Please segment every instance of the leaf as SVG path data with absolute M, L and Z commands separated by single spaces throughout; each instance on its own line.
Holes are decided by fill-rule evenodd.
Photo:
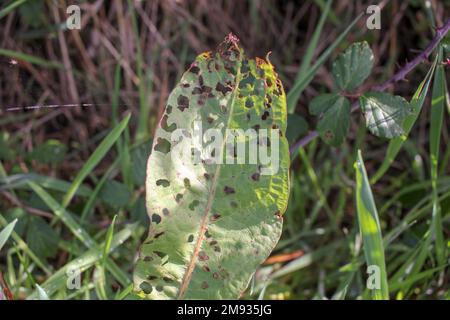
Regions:
M 404 121 L 402 126 L 404 133 L 401 137 L 397 137 L 390 141 L 384 158 L 382 163 L 379 168 L 373 176 L 371 180 L 371 184 L 373 184 L 380 179 L 389 168 L 392 163 L 400 150 L 403 144 L 407 139 L 409 134 L 419 115 L 423 105 L 429 89 L 431 80 L 437 63 L 437 59 L 436 58 L 433 64 L 423 81 L 419 85 L 410 102 L 410 106 L 413 111 L 412 113 L 408 115 Z
M 329 144 L 335 146 L 342 144 L 347 134 L 349 128 L 350 114 L 351 110 L 350 103 L 348 99 L 337 94 L 324 94 L 316 97 L 312 100 L 309 109 L 310 113 L 314 115 L 322 115 L 317 125 L 317 130 L 324 141 Z
M 255 270 L 268 256 L 278 241 L 282 230 L 282 216 L 288 203 L 289 187 L 289 159 L 288 144 L 285 137 L 286 125 L 286 99 L 282 85 L 270 62 L 260 59 L 246 59 L 237 38 L 230 34 L 214 53 L 204 53 L 199 55 L 168 98 L 168 104 L 155 135 L 153 149 L 148 161 L 146 185 L 146 199 L 147 211 L 151 221 L 148 239 L 142 245 L 134 275 L 135 290 L 139 296 L 150 299 L 237 299 L 246 288 Z M 252 128 L 261 134 L 267 128 L 273 155 L 279 157 L 272 164 L 280 167 L 271 174 L 259 157 L 255 163 L 235 164 L 220 163 L 226 158 L 234 161 L 235 151 L 224 142 L 232 135 L 225 129 L 241 129 L 245 131 Z M 217 146 L 217 162 L 211 161 L 209 149 L 201 145 L 191 150 L 199 125 L 204 133 L 208 129 L 217 129 L 223 139 Z M 204 160 L 196 163 L 184 155 L 183 149 L 194 152 Z M 239 139 L 248 143 L 258 142 L 250 136 L 240 135 Z M 258 139 L 263 151 L 263 145 L 269 145 L 267 139 Z M 279 144 L 279 152 L 273 147 Z
M 15 219 L 4 228 L 0 233 L 0 252 L 10 236 L 18 220 L 16 219 Z
M 340 90 L 349 91 L 353 90 L 363 83 L 364 80 L 369 76 L 373 66 L 374 58 L 372 51 L 367 42 L 361 42 L 353 43 L 350 47 L 340 54 L 334 62 L 332 68 L 332 72 L 335 83 Z
M 49 300 L 49 298 L 47 294 L 44 289 L 37 284 L 36 283 L 36 287 L 38 294 L 38 299 L 41 300 Z
M 123 184 L 117 181 L 113 180 L 107 180 L 100 192 L 99 197 L 106 203 L 111 207 L 116 208 L 124 207 L 129 201 L 131 197 L 131 194 L 128 188 Z
M 144 143 L 134 149 L 131 153 L 131 158 L 132 166 L 131 166 L 133 177 L 133 181 L 136 186 L 143 186 L 145 183 L 145 175 L 141 172 L 145 172 L 146 168 L 147 160 L 150 154 L 151 150 L 151 143 Z
M 356 201 L 359 227 L 363 242 L 365 256 L 368 269 L 376 267 L 379 273 L 373 273 L 373 276 L 379 276 L 378 280 L 380 287 L 371 289 L 372 295 L 374 299 L 389 299 L 389 293 L 385 261 L 383 240 L 377 210 L 360 150 L 358 150 L 358 158 L 355 164 L 356 178 Z
M 59 237 L 57 233 L 48 225 L 46 221 L 39 217 L 33 216 L 28 223 L 27 234 L 26 238 L 30 248 L 37 256 L 43 259 L 56 256 L 58 245 L 58 241 Z
M 32 159 L 44 164 L 50 164 L 55 165 L 63 161 L 67 151 L 67 146 L 58 141 L 59 140 L 50 139 L 34 148 L 32 152 L 26 156 L 30 160 Z
M 307 132 L 309 127 L 307 122 L 304 117 L 301 116 L 297 114 L 289 114 L 288 117 L 287 123 L 288 123 L 287 127 L 286 136 L 290 144 L 295 142 L 299 137 L 303 135 Z
M 360 97 L 360 105 L 366 120 L 366 126 L 371 132 L 373 134 L 380 137 L 389 139 L 400 136 L 404 132 L 403 127 L 403 122 L 407 115 L 411 113 L 411 110 L 408 102 L 402 97 L 380 92 L 368 92 Z

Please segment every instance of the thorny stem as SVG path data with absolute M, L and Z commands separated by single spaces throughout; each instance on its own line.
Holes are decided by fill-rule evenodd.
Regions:
M 384 91 L 392 85 L 397 82 L 405 79 L 407 74 L 410 72 L 418 65 L 428 58 L 434 49 L 440 42 L 450 30 L 450 17 L 441 28 L 437 28 L 435 36 L 425 49 L 411 61 L 404 66 L 396 73 L 390 78 L 381 84 L 374 86 L 372 89 L 376 91 Z M 318 133 L 315 129 L 294 144 L 294 145 L 290 147 L 290 153 L 292 154 L 300 148 L 305 146 L 320 135 Z M 358 101 L 355 101 L 352 105 L 351 111 L 353 112 L 357 110 L 359 106 Z

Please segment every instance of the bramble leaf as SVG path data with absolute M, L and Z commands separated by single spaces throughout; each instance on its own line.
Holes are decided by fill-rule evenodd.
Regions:
M 146 207 L 151 221 L 149 235 L 142 245 L 134 274 L 135 290 L 140 297 L 150 299 L 237 299 L 246 288 L 255 270 L 268 256 L 278 241 L 282 230 L 282 215 L 287 207 L 289 191 L 289 152 L 286 137 L 286 99 L 282 84 L 269 61 L 261 59 L 247 59 L 235 36 L 229 35 L 216 51 L 200 54 L 169 96 L 167 106 L 156 132 L 152 151 L 147 166 L 146 191 Z M 249 152 L 244 158 L 235 155 L 241 144 L 246 147 L 258 144 L 257 161 L 249 161 L 256 154 Z M 238 129 L 258 135 L 237 135 L 237 148 L 229 144 L 230 129 Z M 263 163 L 260 151 L 270 146 L 271 163 Z M 221 134 L 213 138 L 203 135 L 197 140 L 198 131 L 208 133 L 210 128 Z M 260 134 L 266 130 L 271 139 L 261 138 Z M 186 149 L 196 160 L 186 157 Z M 218 148 L 210 148 L 214 143 Z
M 404 133 L 402 127 L 405 117 L 411 112 L 409 103 L 402 97 L 380 92 L 368 92 L 360 97 L 360 105 L 366 119 L 366 126 L 373 134 L 380 137 L 389 138 L 397 137 Z
M 322 115 L 317 125 L 317 130 L 322 139 L 327 143 L 334 146 L 340 145 L 344 140 L 347 134 L 349 128 L 350 114 L 350 103 L 348 99 L 337 94 L 323 94 L 314 98 L 311 102 L 309 108 L 310 113 L 314 115 Z
M 335 83 L 340 90 L 350 91 L 353 90 L 363 83 L 364 80 L 369 76 L 373 66 L 374 58 L 372 51 L 367 42 L 358 42 L 353 44 L 336 58 L 332 67 L 332 72 Z

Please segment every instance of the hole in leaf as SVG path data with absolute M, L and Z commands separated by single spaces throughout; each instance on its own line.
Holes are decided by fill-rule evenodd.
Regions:
M 151 286 L 150 284 L 146 282 L 142 282 L 139 287 L 141 288 L 139 289 L 142 289 L 145 294 L 151 294 L 151 293 L 153 290 L 152 284 Z
M 167 208 L 164 208 L 162 211 L 165 216 L 168 216 L 170 212 L 169 211 Z
M 231 187 L 227 186 L 225 186 L 224 189 L 225 194 L 230 195 L 228 194 L 233 194 L 235 193 L 235 189 Z
M 161 221 L 161 217 L 157 214 L 153 214 L 152 217 L 152 222 L 155 222 L 153 223 L 159 224 Z
M 156 181 L 156 185 L 158 186 L 167 187 L 171 184 L 170 183 L 168 180 L 164 179 L 159 179 Z
M 194 235 L 190 234 L 192 235 L 189 235 L 187 242 L 189 243 L 193 242 L 194 238 Z
M 154 148 L 155 151 L 158 151 L 163 153 L 166 154 L 169 152 L 170 152 L 171 146 L 170 142 L 166 139 L 162 138 L 158 138 L 157 143 Z
M 200 202 L 197 200 L 193 200 L 189 205 L 189 209 L 193 211 L 194 211 L 197 206 L 198 206 Z

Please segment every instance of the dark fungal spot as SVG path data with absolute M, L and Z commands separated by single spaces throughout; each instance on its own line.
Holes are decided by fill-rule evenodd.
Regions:
M 163 277 L 163 281 L 167 283 L 170 283 L 174 281 L 174 280 L 168 277 Z
M 207 122 L 210 124 L 212 124 L 214 120 L 215 119 L 209 116 L 207 118 Z
M 156 185 L 158 186 L 167 187 L 171 184 L 170 183 L 168 180 L 164 179 L 159 179 L 156 181 Z
M 154 251 L 154 252 L 158 257 L 162 259 L 163 258 L 167 256 L 168 255 L 160 251 Z
M 187 242 L 189 243 L 193 242 L 194 238 L 194 235 L 190 234 L 192 235 L 189 235 Z
M 230 204 L 232 208 L 238 208 L 238 203 L 234 201 L 231 201 Z
M 156 233 L 154 237 L 156 239 L 163 235 L 165 232 L 164 231 L 162 232 Z
M 163 286 L 159 285 L 157 287 L 156 285 L 156 290 L 159 292 L 163 291 Z
M 206 289 L 210 287 L 209 286 L 207 282 L 205 280 L 203 283 L 202 281 L 201 287 L 202 289 Z
M 189 101 L 188 97 L 184 96 L 185 95 L 181 95 L 177 98 L 178 110 L 179 108 L 182 112 L 187 108 L 189 108 Z
M 195 66 L 197 65 L 192 65 L 190 69 L 188 70 L 191 72 L 195 74 L 199 74 L 200 70 L 199 67 Z
M 232 89 L 229 87 L 225 86 L 221 83 L 219 83 L 221 82 L 217 83 L 215 90 L 222 93 L 224 95 L 226 95 L 226 93 L 231 91 Z
M 168 216 L 170 212 L 169 211 L 167 208 L 164 208 L 162 211 L 165 216 Z
M 273 124 L 272 127 L 272 129 L 278 129 L 279 128 L 277 124 Z
M 166 113 L 169 114 L 172 112 L 172 106 L 171 105 L 167 105 L 166 109 Z
M 212 247 L 213 246 L 217 244 L 219 243 L 215 240 L 212 241 L 209 243 Z
M 211 221 L 214 222 L 218 220 L 221 216 L 220 214 L 216 213 L 211 216 Z
M 180 85 L 184 88 L 189 88 L 190 86 L 190 84 L 188 83 L 183 83 Z
M 153 275 L 149 275 L 148 277 L 147 275 L 147 279 L 150 281 L 156 280 L 157 278 L 157 277 Z
M 267 78 L 266 81 L 266 85 L 269 87 L 271 87 L 273 84 L 270 78 Z
M 188 178 L 184 178 L 183 183 L 184 181 L 184 187 L 188 189 L 191 187 L 190 180 Z
M 214 248 L 213 248 L 215 252 L 221 252 L 221 250 L 219 246 L 214 246 Z
M 147 256 L 143 258 L 143 261 L 148 262 L 149 262 L 153 261 L 153 257 L 149 256 Z
M 255 131 L 259 131 L 260 130 L 260 126 L 261 125 L 257 124 L 253 126 L 253 128 Z
M 247 98 L 245 103 L 245 107 L 250 108 L 252 108 L 254 105 L 253 100 L 251 98 Z
M 210 237 L 211 239 L 211 233 L 210 235 L 209 231 L 206 231 L 205 233 L 205 237 L 209 239 Z
M 162 138 L 158 138 L 157 141 L 157 143 L 154 148 L 155 151 L 158 151 L 163 153 L 166 154 L 169 152 L 170 152 L 171 146 L 170 142 L 166 139 Z
M 217 280 L 218 279 L 220 278 L 219 274 L 216 272 L 213 273 L 213 278 Z
M 183 194 L 180 194 L 180 193 L 176 195 L 175 199 L 177 203 L 179 203 L 183 197 Z
M 152 217 L 152 222 L 153 222 L 157 224 L 159 224 L 161 221 L 161 216 L 157 214 L 153 214 Z
M 235 193 L 235 189 L 231 187 L 227 186 L 225 186 L 224 189 L 225 194 L 230 195 L 228 194 L 233 194 Z
M 281 218 L 281 213 L 279 210 L 275 212 L 274 215 L 278 217 L 279 218 Z
M 262 116 L 261 118 L 263 121 L 267 119 L 269 117 L 270 113 L 267 111 L 265 111 Z
M 210 268 L 207 266 L 205 265 L 201 268 L 206 272 L 210 272 Z
M 191 93 L 194 95 L 201 94 L 202 92 L 202 91 L 200 87 L 195 87 L 192 91 Z
M 260 179 L 260 174 L 258 173 L 253 173 L 251 177 L 253 181 L 259 181 Z
M 193 200 L 189 205 L 189 209 L 193 211 L 195 210 L 195 208 L 201 203 L 197 200 Z
M 139 286 L 142 291 L 146 294 L 152 294 L 150 293 L 154 290 L 153 289 L 152 285 L 146 282 L 142 282 Z
M 203 251 L 200 251 L 198 255 L 200 261 L 205 261 L 209 260 L 209 256 Z
M 210 175 L 208 173 L 204 173 L 204 177 L 207 181 L 208 180 L 210 179 Z
M 227 107 L 224 105 L 220 105 L 220 109 L 223 114 L 226 114 L 227 112 Z

